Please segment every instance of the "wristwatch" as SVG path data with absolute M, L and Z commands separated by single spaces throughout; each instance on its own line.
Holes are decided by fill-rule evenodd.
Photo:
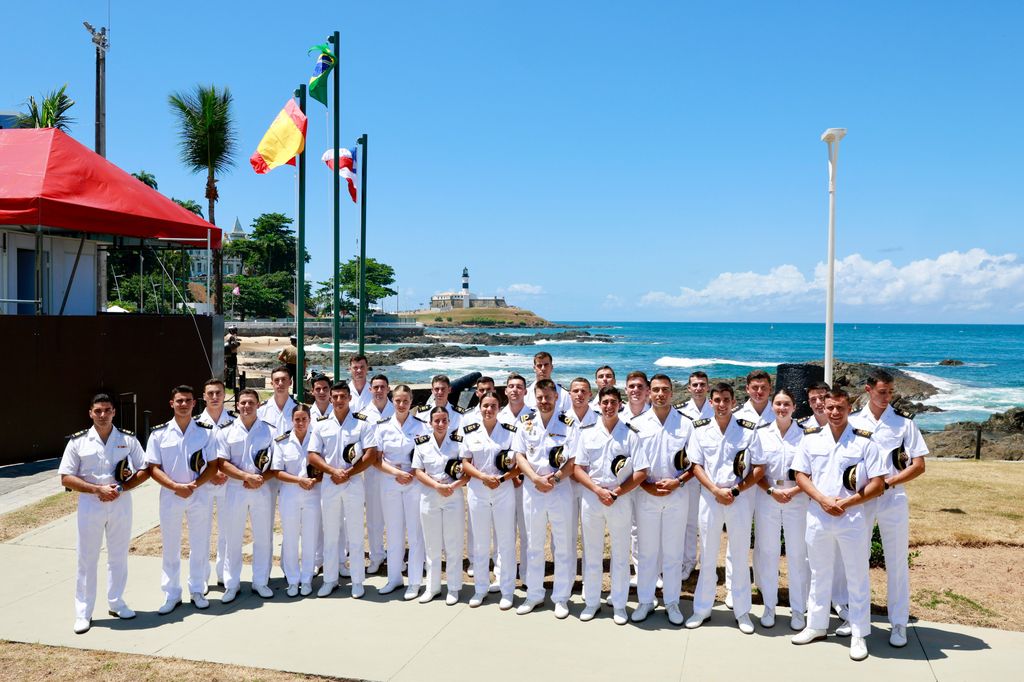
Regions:
M 739 486 L 733 486 L 730 490 L 731 493 L 733 497 L 738 497 L 740 494 L 740 490 Z
M 553 476 L 553 479 L 556 484 L 560 482 L 561 478 L 559 473 L 555 472 Z
M 883 486 L 884 486 L 883 490 L 886 491 L 890 489 L 891 488 L 890 484 L 886 481 L 883 480 Z
M 774 488 L 772 487 L 768 487 L 766 491 L 769 496 L 772 496 L 774 493 Z
M 614 493 L 610 493 L 613 500 L 614 501 L 618 499 L 618 495 L 617 495 Z

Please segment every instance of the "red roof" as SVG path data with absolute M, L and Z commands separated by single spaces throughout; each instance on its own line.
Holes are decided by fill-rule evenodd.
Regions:
M 80 232 L 147 238 L 164 238 L 197 248 L 205 248 L 208 233 L 213 248 L 221 248 L 221 230 L 140 181 L 67 135 L 55 129 L 0 129 L 0 225 L 37 225 Z

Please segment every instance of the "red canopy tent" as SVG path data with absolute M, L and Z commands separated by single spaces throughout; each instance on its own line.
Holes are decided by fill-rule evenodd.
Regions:
M 211 248 L 219 249 L 221 245 L 221 230 L 143 183 L 67 135 L 56 129 L 0 129 L 0 225 L 19 225 L 42 226 L 80 232 L 177 241 L 195 248 L 205 248 L 208 236 Z

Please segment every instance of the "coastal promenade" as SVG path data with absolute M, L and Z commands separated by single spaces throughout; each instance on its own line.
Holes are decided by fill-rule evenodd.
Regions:
M 347 585 L 327 599 L 285 597 L 279 569 L 274 570 L 275 598 L 265 601 L 250 593 L 246 581 L 238 600 L 221 607 L 217 588 L 211 589 L 211 608 L 199 612 L 186 602 L 168 617 L 155 615 L 161 602 L 159 557 L 131 556 L 126 600 L 140 614 L 132 621 L 119 621 L 106 614 L 104 557 L 100 564 L 97 606 L 92 631 L 80 636 L 72 633 L 76 519 L 72 514 L 0 545 L 0 638 L 14 641 L 202 660 L 337 677 L 376 680 L 499 680 L 521 680 L 525 673 L 539 680 L 569 677 L 581 679 L 720 680 L 753 673 L 760 680 L 806 679 L 810 670 L 834 680 L 886 679 L 925 680 L 995 679 L 1012 675 L 1024 645 L 1024 633 L 923 622 L 909 628 L 909 646 L 900 650 L 889 648 L 886 629 L 876 629 L 868 641 L 872 657 L 858 664 L 848 659 L 848 640 L 835 638 L 798 648 L 789 643 L 788 612 L 780 608 L 779 625 L 747 637 L 737 631 L 731 614 L 720 603 L 705 627 L 691 631 L 670 626 L 661 609 L 641 625 L 614 626 L 607 609 L 589 624 L 577 620 L 583 602 L 574 594 L 569 620 L 556 621 L 549 605 L 527 616 L 499 611 L 493 598 L 476 610 L 463 603 L 449 608 L 440 599 L 426 606 L 377 593 L 386 578 L 370 577 L 363 600 L 351 600 Z M 133 537 L 157 526 L 159 489 L 149 483 L 134 493 Z M 683 601 L 684 614 L 693 606 Z

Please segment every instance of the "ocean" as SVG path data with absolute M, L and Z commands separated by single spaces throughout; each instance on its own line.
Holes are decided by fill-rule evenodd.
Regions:
M 592 380 L 595 368 L 606 363 L 614 368 L 621 384 L 627 372 L 638 369 L 650 374 L 662 372 L 683 383 L 691 372 L 700 368 L 713 377 L 735 377 L 761 367 L 773 371 L 776 364 L 824 359 L 824 324 L 624 322 L 575 322 L 544 331 L 580 330 L 612 336 L 614 342 L 541 341 L 533 346 L 480 346 L 496 354 L 489 357 L 440 358 L 406 361 L 395 367 L 380 368 L 392 382 L 426 383 L 433 374 L 445 373 L 454 378 L 475 370 L 492 375 L 501 383 L 505 375 L 513 370 L 532 377 L 532 355 L 543 348 L 554 357 L 554 378 L 565 386 L 576 376 L 585 376 Z M 991 414 L 1024 404 L 1024 325 L 837 324 L 835 328 L 835 358 L 849 362 L 866 362 L 900 369 L 937 387 L 941 392 L 925 402 L 941 408 L 943 412 L 919 414 L 915 419 L 924 430 L 941 430 L 945 424 L 963 420 L 984 420 Z M 442 336 L 466 330 L 430 328 L 426 332 Z M 366 346 L 369 351 L 388 351 L 398 348 L 395 344 Z M 938 363 L 947 357 L 965 362 L 959 366 L 943 366 Z M 537 330 L 502 330 L 498 333 L 533 335 Z M 354 344 L 343 344 L 342 352 L 353 353 Z M 330 349 L 329 343 L 308 348 Z

